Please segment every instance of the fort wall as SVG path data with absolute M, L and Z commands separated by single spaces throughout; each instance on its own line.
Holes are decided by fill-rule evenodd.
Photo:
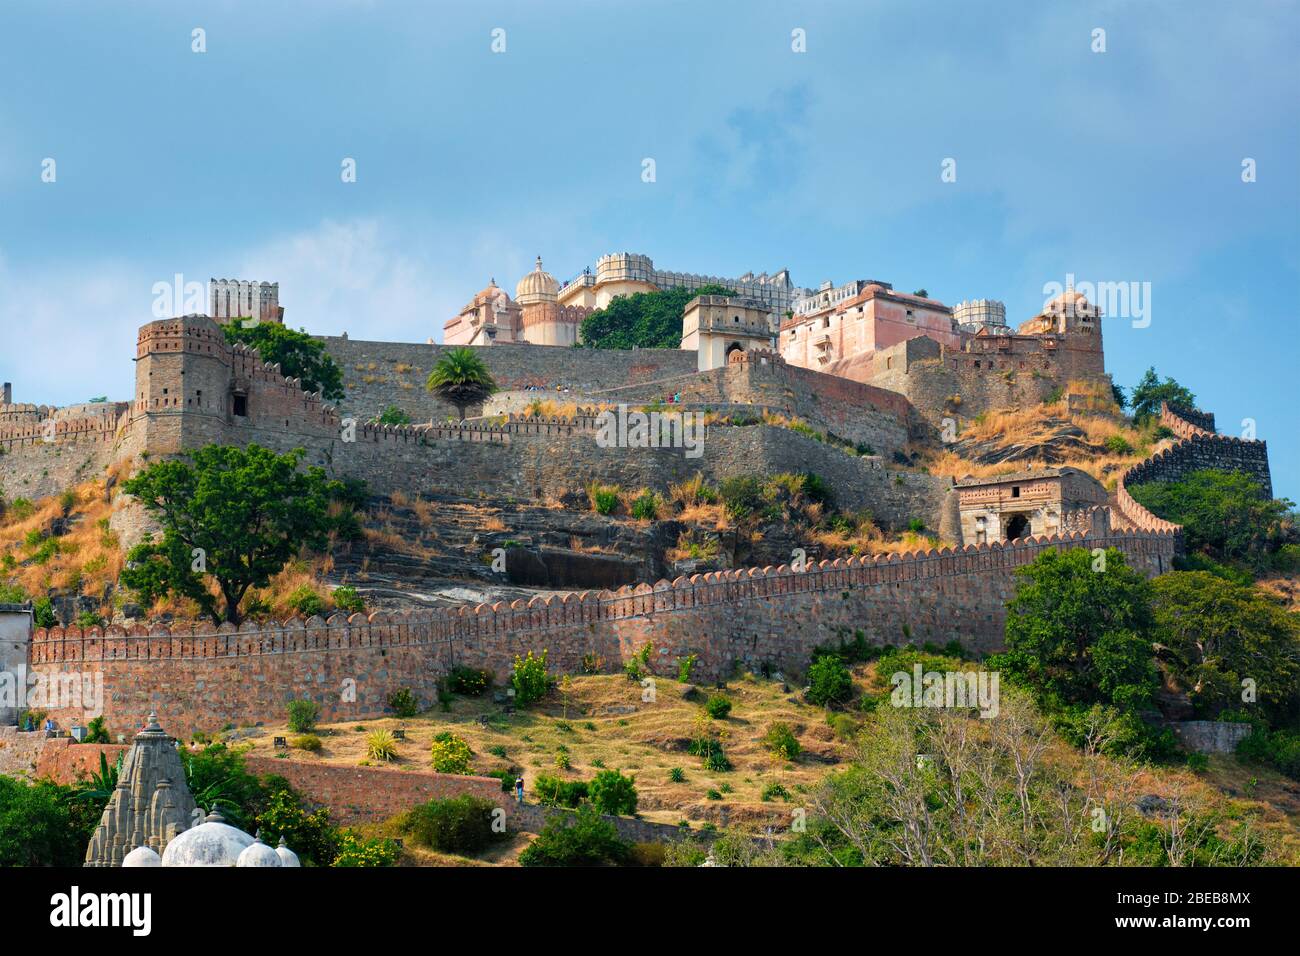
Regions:
M 282 720 L 288 700 L 305 697 L 316 700 L 327 722 L 384 715 L 388 694 L 406 686 L 427 705 L 435 697 L 437 680 L 456 664 L 485 668 L 504 680 L 516 655 L 547 650 L 552 674 L 578 672 L 585 654 L 596 655 L 611 671 L 653 641 L 653 671 L 673 674 L 677 657 L 699 654 L 698 672 L 706 681 L 729 673 L 737 662 L 754 669 L 765 663 L 793 673 L 801 673 L 814 646 L 851 638 L 859 628 L 872 643 L 958 640 L 974 650 L 988 653 L 1001 647 L 1006 602 L 1014 594 L 1014 572 L 1048 548 L 1117 546 L 1141 572 L 1153 575 L 1169 568 L 1178 537 L 1172 532 L 1129 531 L 1091 538 L 1080 534 L 1027 539 L 1015 543 L 824 562 L 801 573 L 785 566 L 715 573 L 606 592 L 586 592 L 474 607 L 291 620 L 271 629 L 254 625 L 82 628 L 38 629 L 31 644 L 32 670 L 43 675 L 102 675 L 105 713 L 109 727 L 139 726 L 151 708 L 166 713 L 177 732 Z M 49 708 L 62 723 L 84 719 L 80 708 Z

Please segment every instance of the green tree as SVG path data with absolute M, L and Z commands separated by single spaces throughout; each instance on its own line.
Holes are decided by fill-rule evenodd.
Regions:
M 103 805 L 90 800 L 78 799 L 78 792 L 72 788 L 43 781 L 34 784 L 0 775 L 0 866 L 39 866 L 78 867 L 82 865 L 87 847 Z
M 375 420 L 378 424 L 389 425 L 405 425 L 411 423 L 411 418 L 405 411 L 395 405 L 388 405 Z
M 590 805 L 583 805 L 574 814 L 558 813 L 550 817 L 535 841 L 520 854 L 518 859 L 521 866 L 594 866 L 620 863 L 627 859 L 630 849 L 629 845 L 621 839 L 615 826 L 602 818 Z
M 1149 367 L 1139 382 L 1132 390 L 1130 398 L 1130 406 L 1135 421 L 1140 423 L 1149 418 L 1159 416 L 1162 401 L 1169 404 L 1191 409 L 1195 407 L 1195 397 L 1192 392 L 1168 376 L 1161 382 L 1154 367 Z
M 1154 623 L 1150 604 L 1151 586 L 1139 573 L 1128 567 L 1120 550 L 1111 548 L 1096 557 L 1086 549 L 1044 551 L 1034 561 L 1016 572 L 1017 592 L 1007 609 L 1005 650 L 990 666 L 1031 687 L 1047 706 L 1104 703 L 1129 711 L 1148 704 L 1159 685 L 1152 645 Z
M 658 348 L 679 348 L 682 336 L 682 318 L 686 304 L 699 295 L 736 295 L 735 291 L 718 285 L 706 285 L 696 289 L 673 289 L 615 297 L 605 308 L 597 310 L 583 320 L 580 330 L 580 339 L 584 347 L 606 349 Z
M 320 391 L 324 398 L 331 401 L 340 401 L 345 395 L 341 370 L 326 350 L 322 341 L 313 337 L 302 330 L 296 331 L 277 322 L 259 322 L 246 326 L 238 321 L 232 321 L 222 326 L 227 340 L 231 344 L 237 343 L 256 348 L 262 360 L 268 364 L 279 364 L 281 372 L 287 377 L 300 379 L 304 390 L 310 392 Z
M 852 696 L 853 686 L 852 679 L 849 669 L 841 658 L 833 654 L 823 654 L 815 658 L 810 666 L 808 676 L 809 683 L 808 698 L 812 703 L 823 706 L 831 706 L 844 703 Z
M 193 600 L 215 623 L 241 621 L 241 603 L 251 587 L 264 587 L 302 547 L 322 549 L 341 522 L 330 514 L 330 502 L 346 493 L 343 483 L 328 480 L 320 467 L 299 468 L 302 448 L 282 456 L 254 444 L 247 447 L 209 446 L 190 453 L 189 459 L 156 462 L 122 485 L 162 525 L 162 540 L 155 542 L 152 537 L 131 550 L 121 581 L 148 600 L 171 592 Z
M 588 786 L 588 795 L 591 803 L 600 813 L 614 815 L 632 815 L 636 812 L 638 801 L 634 776 L 624 776 L 618 770 L 608 769 L 599 771 Z
M 1160 517 L 1183 526 L 1186 548 L 1192 552 L 1204 552 L 1221 561 L 1240 564 L 1260 570 L 1269 566 L 1271 556 L 1289 539 L 1294 520 L 1289 499 L 1266 499 L 1262 488 L 1253 476 L 1243 472 L 1202 469 L 1191 472 L 1177 482 L 1151 482 L 1132 486 L 1128 490 L 1139 503 Z
M 481 404 L 498 390 L 496 383 L 485 363 L 472 347 L 452 348 L 441 356 L 426 380 L 426 389 L 441 399 L 456 407 L 459 419 L 464 420 L 467 408 L 472 405 Z
M 1300 689 L 1300 619 L 1255 587 L 1240 585 L 1202 571 L 1165 573 L 1153 582 L 1153 607 L 1158 638 L 1157 655 L 1167 674 L 1186 692 L 1199 713 L 1212 717 L 1225 709 L 1252 709 L 1242 703 L 1243 680 L 1253 680 L 1259 706 L 1276 721 L 1293 712 Z

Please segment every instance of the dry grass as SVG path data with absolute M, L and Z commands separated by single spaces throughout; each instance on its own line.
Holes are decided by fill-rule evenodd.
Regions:
M 0 582 L 21 588 L 28 597 L 42 596 L 52 588 L 88 596 L 103 596 L 106 584 L 115 584 L 124 564 L 124 555 L 117 536 L 108 526 L 116 501 L 108 500 L 106 479 L 94 479 L 77 485 L 63 502 L 61 496 L 46 498 L 25 506 L 11 502 L 0 520 Z M 67 534 L 52 536 L 48 533 L 53 522 L 65 518 L 69 526 Z M 124 474 L 126 465 L 121 465 L 110 474 Z M 106 617 L 111 609 L 105 606 L 102 610 Z
M 484 519 L 481 525 L 482 530 L 489 532 L 506 532 L 508 529 L 506 523 L 499 517 L 495 516 L 491 516 Z
M 688 686 L 667 677 L 657 677 L 655 702 L 642 701 L 642 686 L 621 675 L 573 676 L 566 694 L 555 690 L 542 704 L 507 717 L 488 697 L 456 698 L 447 714 L 435 710 L 409 720 L 394 718 L 328 725 L 319 732 L 325 745 L 317 755 L 293 750 L 285 759 L 356 766 L 366 760 L 366 734 L 378 728 L 405 728 L 407 740 L 398 742 L 399 761 L 383 765 L 398 770 L 430 771 L 429 748 L 434 734 L 448 730 L 466 739 L 474 753 L 471 769 L 476 773 L 520 767 L 529 786 L 540 773 L 569 780 L 590 779 L 603 766 L 635 775 L 643 817 L 673 824 L 682 819 L 720 822 L 720 808 L 727 807 L 732 824 L 788 817 L 787 804 L 779 798 L 765 802 L 760 798 L 767 783 L 781 783 L 796 802 L 801 788 L 809 788 L 852 754 L 851 742 L 835 738 L 822 710 L 800 702 L 776 682 L 748 676 L 730 682 L 724 693 L 734 702 L 730 718 L 712 723 L 725 732 L 724 748 L 735 769 L 727 772 L 706 771 L 685 749 L 709 692 L 697 691 L 698 700 L 686 700 Z M 795 762 L 774 761 L 762 745 L 762 736 L 772 722 L 788 723 L 805 751 Z M 271 757 L 274 735 L 291 736 L 286 725 L 269 728 L 252 743 L 256 754 Z M 555 767 L 555 754 L 561 745 L 567 748 L 572 769 L 563 772 Z M 732 788 L 722 801 L 706 799 L 708 789 Z M 669 774 L 674 766 L 684 769 L 685 782 L 672 783 Z M 491 747 L 505 747 L 505 759 L 488 753 Z M 668 661 L 659 670 L 673 668 Z

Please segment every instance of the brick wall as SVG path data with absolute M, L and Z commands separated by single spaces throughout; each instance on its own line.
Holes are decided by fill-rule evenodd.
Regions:
M 138 726 L 151 708 L 168 715 L 176 733 L 283 720 L 287 701 L 304 696 L 317 701 L 327 722 L 357 719 L 385 714 L 388 693 L 409 686 L 425 703 L 432 702 L 437 679 L 456 663 L 490 669 L 504 680 L 514 656 L 548 649 L 553 674 L 578 672 L 585 653 L 595 653 L 613 670 L 651 640 L 657 649 L 657 671 L 670 673 L 677 658 L 695 653 L 705 680 L 728 672 L 738 662 L 754 669 L 764 663 L 798 674 L 815 645 L 850 638 L 860 628 L 874 644 L 957 640 L 982 653 L 1001 647 L 1006 602 L 1014 595 L 1014 571 L 1048 548 L 1116 546 L 1125 552 L 1131 564 L 1150 575 L 1168 569 L 1178 539 L 1174 533 L 1133 531 L 1086 537 L 1082 534 L 1028 539 L 1009 544 L 825 562 L 802 573 L 783 567 L 721 572 L 607 592 L 573 593 L 493 605 L 290 621 L 272 630 L 249 623 L 212 632 L 204 627 L 64 628 L 37 631 L 32 644 L 32 669 L 53 678 L 63 674 L 102 676 L 105 714 L 111 731 Z M 50 708 L 63 725 L 84 718 L 79 708 Z

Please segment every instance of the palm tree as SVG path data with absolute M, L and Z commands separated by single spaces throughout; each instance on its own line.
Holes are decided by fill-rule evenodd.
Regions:
M 473 348 L 459 346 L 444 353 L 428 376 L 426 389 L 457 408 L 459 419 L 464 420 L 467 406 L 480 404 L 499 389 L 486 365 Z

